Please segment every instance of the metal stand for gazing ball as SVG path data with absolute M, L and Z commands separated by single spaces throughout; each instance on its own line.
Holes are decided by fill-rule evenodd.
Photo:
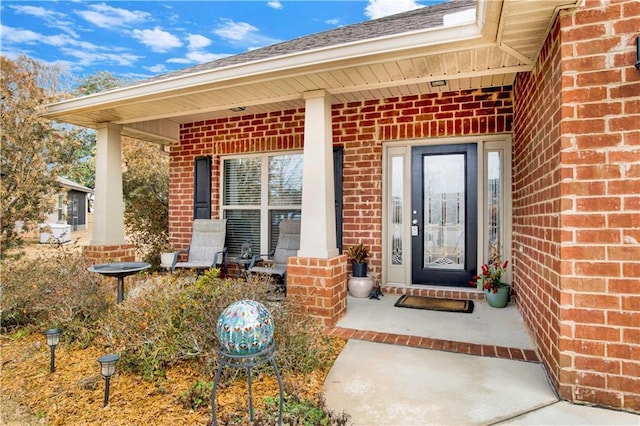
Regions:
M 228 352 L 221 348 L 217 350 L 218 357 L 218 366 L 214 381 L 211 398 L 213 425 L 217 426 L 217 422 L 215 410 L 215 400 L 217 387 L 220 375 L 223 367 L 227 366 L 238 369 L 243 368 L 247 370 L 248 382 L 249 404 L 250 421 L 253 422 L 252 383 L 252 375 L 251 368 L 269 362 L 273 367 L 279 386 L 279 410 L 278 425 L 282 425 L 283 397 L 283 387 L 281 378 L 274 358 L 275 354 L 275 344 L 273 341 L 269 347 L 262 351 L 248 355 L 236 355 Z

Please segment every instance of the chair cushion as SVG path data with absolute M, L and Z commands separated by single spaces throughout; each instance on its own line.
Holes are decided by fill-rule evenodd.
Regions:
M 207 261 L 209 262 L 177 262 L 175 266 L 175 268 L 182 268 L 201 269 L 207 269 L 212 267 L 212 261 Z
M 187 263 L 197 263 L 208 262 L 210 266 L 213 262 L 214 254 L 223 250 L 226 236 L 226 219 L 194 219 L 192 238 L 189 250 L 189 254 Z M 222 255 L 218 255 L 218 263 L 222 262 Z
M 273 265 L 273 267 L 264 267 L 258 266 L 251 268 L 251 272 L 260 274 L 260 273 L 272 275 L 276 275 L 283 276 L 286 272 L 286 265 Z

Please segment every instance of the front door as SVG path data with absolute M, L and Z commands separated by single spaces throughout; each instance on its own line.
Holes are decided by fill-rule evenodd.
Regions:
M 412 148 L 412 197 L 411 232 L 412 256 L 412 283 L 417 284 L 425 284 L 449 286 L 468 286 L 476 273 L 477 255 L 477 144 L 459 144 L 455 145 L 423 146 Z

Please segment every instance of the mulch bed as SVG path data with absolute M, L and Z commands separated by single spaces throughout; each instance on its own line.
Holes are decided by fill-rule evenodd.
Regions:
M 187 408 L 180 402 L 180 395 L 188 392 L 196 381 L 213 382 L 213 377 L 203 377 L 187 362 L 167 370 L 166 377 L 153 382 L 148 382 L 133 374 L 119 372 L 111 378 L 109 406 L 103 408 L 104 384 L 97 359 L 104 354 L 97 347 L 70 350 L 62 346 L 56 349 L 56 372 L 49 374 L 50 350 L 41 334 L 15 338 L 0 336 L 2 367 L 0 378 L 0 393 L 5 401 L 0 419 L 1 424 L 38 424 L 59 425 L 68 424 L 105 425 L 207 425 L 211 420 L 211 406 L 196 410 Z M 224 387 L 219 387 L 217 394 L 217 412 L 219 420 L 227 414 L 247 411 L 247 382 L 245 376 Z M 321 395 L 326 372 L 317 371 L 310 375 L 282 377 L 284 381 L 304 395 L 298 395 L 313 400 Z M 253 377 L 253 397 L 255 410 L 259 410 L 266 396 L 278 397 L 278 386 L 275 377 L 269 373 Z M 25 418 L 25 408 L 32 418 Z M 7 406 L 14 407 L 7 412 Z M 6 404 L 8 398 L 12 404 Z

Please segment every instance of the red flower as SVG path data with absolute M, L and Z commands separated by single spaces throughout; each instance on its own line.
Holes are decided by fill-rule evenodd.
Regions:
M 506 260 L 501 263 L 499 258 L 492 262 L 483 264 L 481 267 L 481 274 L 473 277 L 475 281 L 469 281 L 470 285 L 477 285 L 479 282 L 485 290 L 497 293 L 498 289 L 508 284 L 506 284 L 501 281 L 502 277 L 506 271 L 509 262 Z

